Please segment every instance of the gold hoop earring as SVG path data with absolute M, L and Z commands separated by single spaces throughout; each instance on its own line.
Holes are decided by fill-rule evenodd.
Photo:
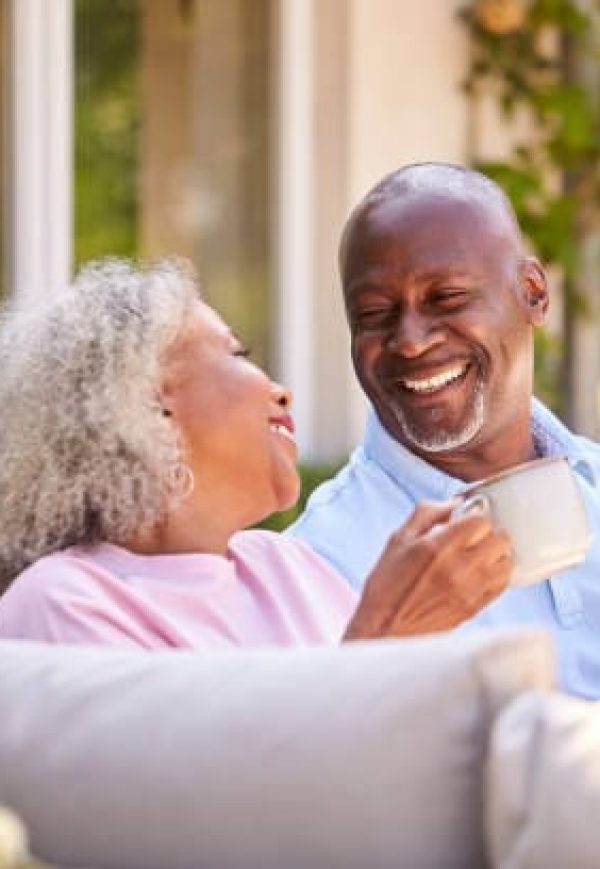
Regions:
M 187 499 L 193 493 L 195 486 L 195 479 L 192 469 L 186 464 L 180 463 L 172 469 L 170 482 L 172 491 L 177 498 L 181 500 Z

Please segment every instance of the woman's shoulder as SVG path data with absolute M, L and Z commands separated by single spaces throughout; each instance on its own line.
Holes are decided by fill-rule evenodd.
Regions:
M 283 564 L 310 565 L 311 570 L 338 575 L 328 562 L 323 559 L 311 546 L 304 541 L 294 537 L 262 529 L 253 529 L 239 532 L 232 537 L 230 544 L 230 550 L 237 558 L 268 559 L 272 562 L 279 562 Z
M 130 606 L 133 599 L 118 576 L 101 563 L 102 546 L 88 549 L 78 547 L 57 552 L 38 559 L 18 576 L 0 599 L 0 637 L 10 639 L 27 639 L 51 642 L 66 642 L 153 648 L 156 644 L 152 632 L 138 616 L 139 612 Z
M 289 536 L 261 530 L 252 530 L 235 534 L 231 542 L 231 550 L 237 561 L 237 568 L 241 577 L 263 586 L 268 595 L 290 596 L 294 607 L 302 600 L 317 619 L 327 619 L 336 614 L 346 618 L 355 606 L 356 593 L 336 570 L 305 542 Z
M 276 532 L 262 529 L 250 529 L 235 533 L 230 542 L 230 550 L 236 552 L 259 551 L 281 553 L 303 552 L 310 549 L 303 542 Z
M 79 547 L 70 547 L 41 557 L 27 567 L 19 574 L 15 578 L 3 596 L 8 597 L 14 594 L 25 595 L 46 596 L 52 594 L 56 594 L 58 590 L 75 590 L 84 589 L 91 576 L 95 575 L 100 567 L 94 556 L 93 550 L 88 551 Z

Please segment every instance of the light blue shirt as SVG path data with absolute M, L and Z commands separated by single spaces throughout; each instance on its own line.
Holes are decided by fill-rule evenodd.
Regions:
M 347 465 L 331 480 L 320 486 L 310 498 L 305 512 L 287 532 L 306 541 L 333 565 L 356 589 L 361 587 L 392 532 L 402 525 L 417 504 L 425 500 L 440 501 L 452 497 L 465 486 L 464 482 L 449 476 L 417 457 L 394 440 L 381 425 L 375 413 L 370 411 L 364 441 L 353 453 Z M 508 590 L 458 630 L 487 626 L 542 626 L 550 629 L 554 637 L 558 660 L 559 682 L 564 690 L 588 698 L 600 699 L 600 445 L 574 435 L 541 403 L 534 399 L 532 407 L 532 427 L 538 448 L 543 455 L 565 455 L 576 470 L 586 506 L 594 540 L 584 563 L 547 580 L 527 587 Z

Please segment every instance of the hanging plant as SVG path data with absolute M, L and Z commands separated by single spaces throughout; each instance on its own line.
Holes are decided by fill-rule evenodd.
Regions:
M 526 5 L 524 0 L 478 0 L 474 6 L 474 15 L 481 28 L 488 32 L 499 35 L 504 35 L 512 33 L 520 29 L 526 21 Z

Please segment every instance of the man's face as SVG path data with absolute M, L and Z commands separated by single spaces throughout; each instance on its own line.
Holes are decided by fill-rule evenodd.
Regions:
M 408 199 L 387 199 L 368 206 L 350 230 L 342 255 L 342 278 L 351 331 L 353 363 L 358 377 L 386 429 L 398 441 L 435 464 L 442 456 L 480 450 L 488 440 L 502 438 L 507 444 L 514 435 L 516 420 L 528 419 L 532 382 L 532 325 L 542 319 L 546 298 L 543 276 L 523 258 L 515 230 L 503 212 L 476 199 L 456 198 L 439 194 L 421 194 Z

